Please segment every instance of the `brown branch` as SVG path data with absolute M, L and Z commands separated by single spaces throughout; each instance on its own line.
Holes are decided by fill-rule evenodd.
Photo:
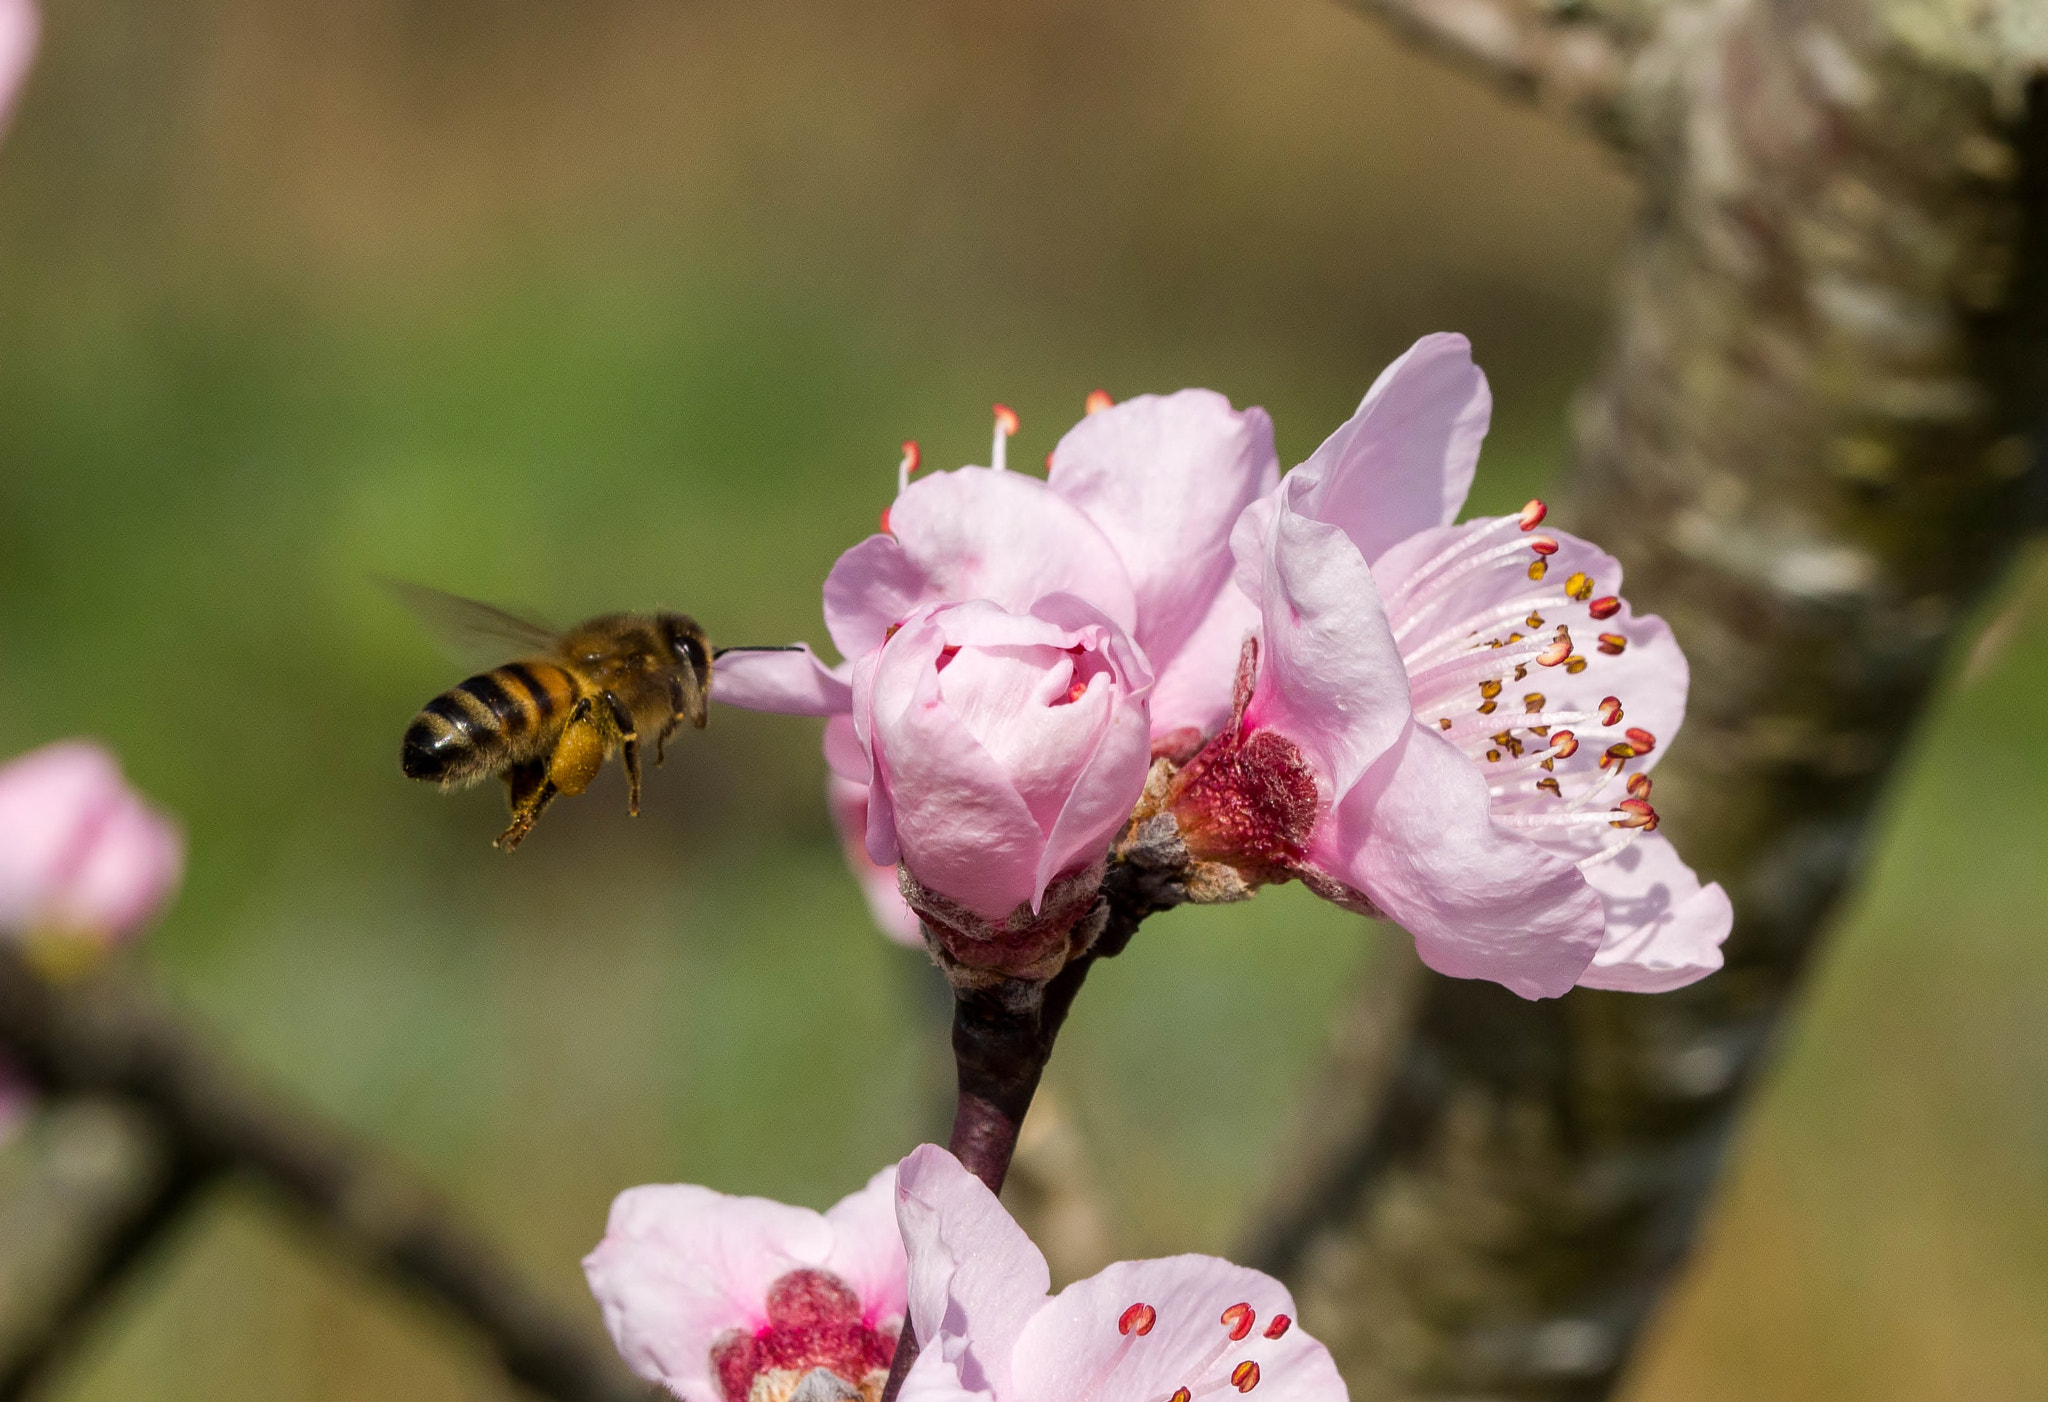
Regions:
M 1381 20 L 1408 42 L 1514 96 L 1575 120 L 1618 145 L 1624 140 L 1620 112 L 1628 55 L 1624 28 L 1595 14 L 1586 6 L 1545 0 L 1343 0 L 1348 5 Z
M 111 976 L 59 988 L 35 974 L 13 947 L 0 944 L 0 1043 L 38 1085 L 52 1095 L 86 1094 L 127 1100 L 154 1121 L 183 1173 L 241 1170 L 269 1185 L 357 1261 L 441 1303 L 482 1335 L 510 1377 L 560 1402 L 625 1402 L 646 1396 L 611 1355 L 526 1286 L 492 1248 L 457 1224 L 455 1216 L 435 1195 L 315 1118 L 259 1093 L 165 1009 Z
M 2048 96 L 2038 82 L 2018 121 L 1992 68 L 1965 72 L 1939 44 L 1919 53 L 1872 15 L 1758 1 L 1744 5 L 1647 7 L 1676 17 L 1636 59 L 1627 137 L 1646 182 L 1646 212 L 1627 266 L 1606 362 L 1580 407 L 1571 523 L 1622 557 L 1635 604 L 1668 617 L 1693 661 L 1689 719 L 1656 790 L 1680 849 L 1734 896 L 1738 917 L 1725 971 L 1688 990 L 1652 997 L 1576 992 L 1556 1003 L 1527 1004 L 1494 987 L 1430 977 L 1387 1096 L 1305 1197 L 1311 1210 L 1261 1223 L 1262 1263 L 1296 1285 L 1306 1318 L 1337 1354 L 1358 1400 L 1461 1397 L 1587 1402 L 1608 1396 L 1689 1246 L 1748 1091 L 1864 849 L 1876 805 L 1958 634 L 2040 514 L 2040 440 L 2048 387 Z

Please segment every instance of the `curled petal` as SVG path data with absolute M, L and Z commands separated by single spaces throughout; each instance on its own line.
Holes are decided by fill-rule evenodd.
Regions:
M 959 1368 L 936 1347 L 921 1353 L 906 1376 L 898 1397 L 898 1402 L 994 1402 L 994 1395 L 986 1388 L 970 1390 L 961 1381 Z
M 1223 395 L 1191 388 L 1169 396 L 1142 395 L 1086 417 L 1063 437 L 1052 455 L 1048 487 L 1084 510 L 1118 550 L 1134 590 L 1137 613 L 1133 637 L 1159 667 L 1168 666 L 1205 618 L 1231 571 L 1230 532 L 1243 508 L 1279 481 L 1271 421 L 1261 409 L 1235 411 Z M 1229 666 L 1226 662 L 1223 685 L 1227 693 Z
M 848 665 L 831 668 L 822 663 L 805 644 L 796 651 L 734 651 L 721 656 L 714 663 L 711 694 L 713 700 L 751 710 L 782 714 L 824 716 L 846 714 L 851 708 Z
M 1475 766 L 1451 744 L 1421 725 L 1411 725 L 1398 745 L 1376 763 L 1342 802 L 1313 854 L 1318 866 L 1368 896 L 1376 907 L 1412 934 L 1422 962 L 1450 977 L 1489 979 L 1526 998 L 1557 997 L 1576 984 L 1602 943 L 1602 903 L 1569 857 L 1557 855 L 1492 823 L 1487 784 Z
M 1392 545 L 1417 532 L 1451 523 L 1466 498 L 1490 419 L 1491 395 L 1484 375 L 1471 360 L 1469 341 L 1461 335 L 1441 333 L 1423 337 L 1379 375 L 1351 419 L 1341 426 L 1291 475 L 1305 480 L 1297 508 L 1313 518 L 1342 528 L 1371 563 Z
M 1087 599 L 1128 632 L 1135 626 L 1137 611 L 1131 584 L 1115 547 L 1083 510 L 1051 491 L 1043 481 L 1018 473 L 971 467 L 920 478 L 900 494 L 889 510 L 890 534 L 870 537 L 843 553 L 826 580 L 824 602 L 827 626 L 842 655 L 852 658 L 883 644 L 890 629 L 923 605 L 974 599 L 989 600 L 1014 612 L 1026 612 L 1039 597 L 1063 591 Z
M 1327 797 L 1334 801 L 1401 735 L 1411 719 L 1407 680 L 1368 567 L 1344 532 L 1295 512 L 1284 484 L 1266 550 L 1260 673 L 1245 719 L 1246 729 L 1271 728 L 1291 740 L 1307 754 Z
M 1587 868 L 1586 879 L 1602 900 L 1607 928 L 1601 948 L 1579 980 L 1580 986 L 1657 994 L 1682 987 L 1717 971 L 1723 964 L 1721 946 L 1732 928 L 1733 908 L 1718 882 L 1704 886 L 1662 835 L 1643 835 L 1616 856 Z
M 927 1348 L 945 1335 L 944 1353 L 966 1390 L 1010 1397 L 1012 1359 L 1019 1336 L 1045 1299 L 1051 1281 L 1045 1259 L 988 1188 L 938 1145 L 923 1145 L 902 1161 L 897 1171 L 897 1215 L 909 1263 L 908 1305 L 917 1339 Z

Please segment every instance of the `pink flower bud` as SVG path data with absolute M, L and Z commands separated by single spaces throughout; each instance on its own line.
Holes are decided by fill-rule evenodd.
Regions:
M 16 934 L 65 933 L 110 944 L 137 934 L 162 909 L 182 875 L 183 847 L 180 831 L 127 785 L 116 760 L 100 746 L 86 741 L 63 741 L 32 752 L 0 768 L 0 931 Z
M 1099 866 L 1142 790 L 1149 764 L 1149 724 L 1144 703 L 1152 678 L 1144 657 L 1110 619 L 1071 596 L 1053 594 L 1021 614 L 984 600 L 921 607 L 855 668 L 854 725 L 872 769 L 867 836 L 868 855 L 880 865 L 900 861 L 910 876 L 905 892 L 957 961 L 993 972 L 1036 977 L 1059 967 L 1070 928 L 1093 904 L 1094 888 L 1085 875 Z

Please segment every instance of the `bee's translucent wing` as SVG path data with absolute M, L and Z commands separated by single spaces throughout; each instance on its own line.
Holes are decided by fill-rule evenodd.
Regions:
M 438 648 L 452 660 L 478 668 L 493 667 L 531 654 L 554 652 L 560 634 L 542 623 L 484 603 L 407 581 L 385 579 L 380 582 L 418 619 Z

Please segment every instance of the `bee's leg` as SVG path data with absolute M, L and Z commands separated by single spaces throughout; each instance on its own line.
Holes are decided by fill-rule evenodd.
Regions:
M 671 715 L 658 734 L 656 748 L 656 766 L 660 767 L 664 762 L 666 741 L 678 727 L 682 719 L 685 700 L 684 684 L 679 676 L 672 673 L 669 677 L 669 688 L 671 703 Z
M 665 757 L 665 745 L 667 740 L 674 732 L 678 728 L 679 718 L 672 716 L 662 727 L 657 736 L 656 757 L 657 768 L 661 765 Z
M 606 690 L 602 695 L 621 746 L 623 766 L 627 776 L 629 788 L 629 815 L 638 816 L 641 791 L 641 772 L 639 762 L 637 730 L 631 712 L 612 691 Z
M 548 776 L 547 765 L 537 760 L 513 766 L 506 775 L 512 818 L 510 826 L 495 840 L 494 845 L 505 851 L 516 850 L 559 790 Z

